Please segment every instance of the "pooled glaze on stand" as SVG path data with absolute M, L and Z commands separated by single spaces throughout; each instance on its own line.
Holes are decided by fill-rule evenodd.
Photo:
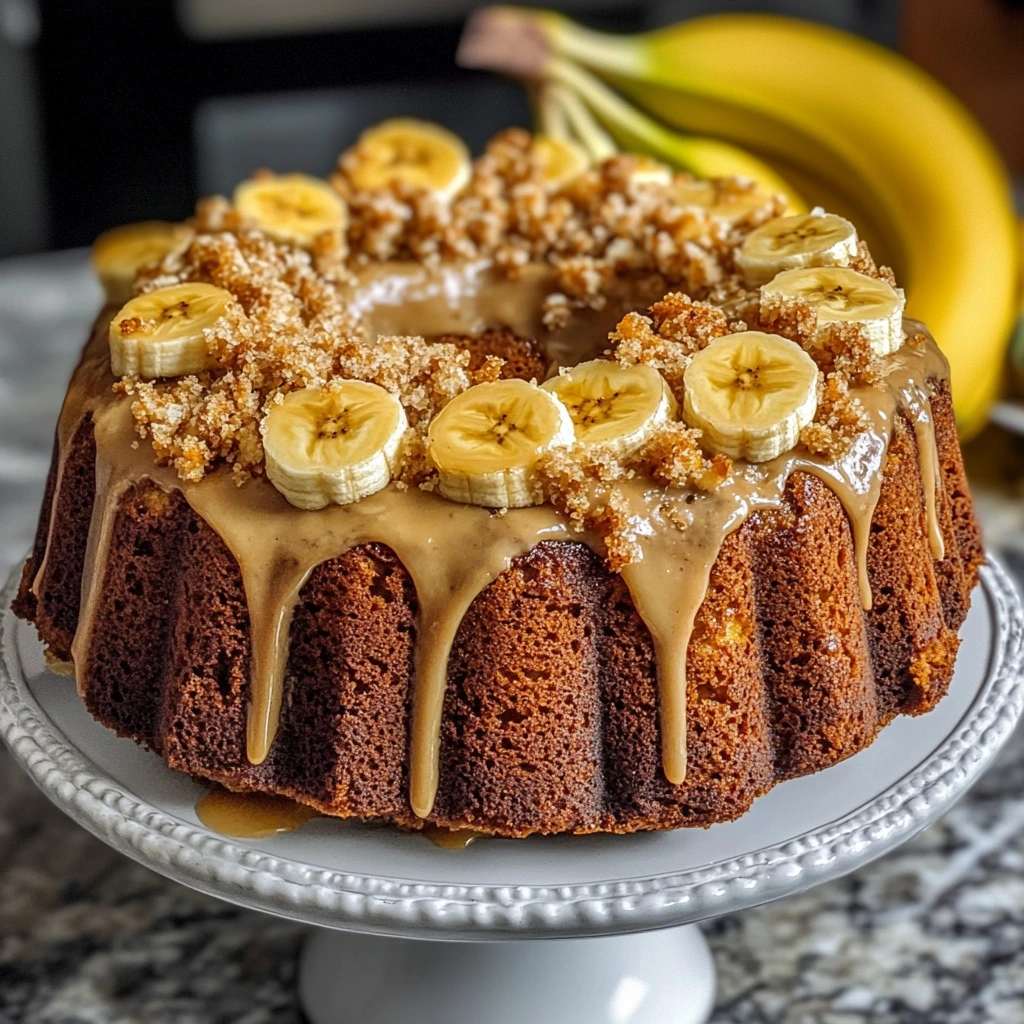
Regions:
M 436 846 L 444 849 L 463 850 L 480 838 L 489 838 L 486 833 L 482 833 L 471 829 L 451 829 L 442 827 L 428 826 L 421 831 L 423 836 Z
M 207 793 L 196 803 L 195 810 L 200 821 L 211 830 L 230 837 L 249 839 L 262 839 L 296 830 L 309 821 L 321 816 L 320 812 L 309 806 L 290 800 L 285 797 L 254 793 L 239 794 L 216 788 Z
M 180 480 L 170 468 L 155 466 L 150 444 L 137 440 L 128 399 L 113 393 L 103 316 L 70 386 L 58 429 L 61 469 L 73 434 L 87 412 L 93 415 L 96 443 L 96 493 L 83 576 L 81 611 L 73 649 L 81 683 L 119 500 L 131 484 L 147 478 L 166 490 L 177 490 L 222 539 L 238 563 L 248 603 L 252 649 L 247 748 L 252 764 L 264 761 L 276 736 L 287 666 L 289 625 L 298 595 L 314 567 L 360 545 L 375 541 L 392 549 L 412 577 L 417 594 L 418 620 L 410 758 L 410 803 L 418 817 L 430 815 L 438 785 L 439 745 L 449 655 L 462 618 L 477 596 L 518 558 L 543 541 L 579 541 L 604 554 L 601 539 L 579 533 L 550 505 L 499 513 L 447 501 L 434 493 L 392 485 L 353 505 L 306 511 L 294 508 L 262 477 L 238 486 L 226 468 L 213 471 L 197 484 Z M 658 487 L 637 479 L 616 484 L 626 497 L 643 557 L 621 571 L 635 606 L 651 634 L 658 662 L 663 765 L 668 780 L 680 784 L 686 777 L 686 653 L 697 612 L 704 599 L 711 570 L 726 537 L 755 509 L 780 505 L 789 476 L 797 471 L 815 474 L 837 495 L 849 518 L 855 546 L 862 605 L 872 604 L 866 566 L 871 520 L 879 495 L 888 444 L 900 414 L 913 424 L 917 440 L 933 555 L 942 556 L 936 509 L 936 452 L 928 399 L 933 382 L 947 375 L 945 361 L 932 340 L 908 345 L 886 360 L 882 385 L 857 390 L 871 423 L 844 458 L 833 462 L 793 451 L 760 466 L 736 461 L 731 478 L 713 492 Z M 649 299 L 623 296 L 600 314 L 589 314 L 552 338 L 538 330 L 541 298 L 551 289 L 547 270 L 529 268 L 518 282 L 497 282 L 485 267 L 473 266 L 436 272 L 421 268 L 376 267 L 366 273 L 365 289 L 354 292 L 353 305 L 371 333 L 475 333 L 499 325 L 549 340 L 556 362 L 577 362 L 604 349 L 608 331 L 624 309 L 642 307 Z M 908 322 L 911 336 L 922 329 Z

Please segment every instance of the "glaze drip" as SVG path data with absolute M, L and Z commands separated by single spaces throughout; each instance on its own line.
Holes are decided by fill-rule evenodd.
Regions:
M 272 752 L 286 683 L 289 625 L 303 586 L 316 565 L 373 541 L 391 548 L 414 580 L 418 607 L 415 677 L 412 683 L 410 801 L 417 816 L 430 815 L 438 785 L 439 746 L 449 655 L 464 615 L 483 588 L 541 541 L 578 541 L 603 554 L 601 539 L 578 533 L 552 506 L 512 510 L 503 515 L 447 501 L 434 493 L 391 486 L 353 505 L 305 511 L 294 508 L 262 477 L 238 487 L 226 469 L 215 470 L 198 483 L 183 482 L 168 468 L 155 466 L 149 445 L 136 441 L 129 400 L 112 393 L 103 315 L 69 389 L 58 430 L 61 461 L 83 416 L 93 414 L 97 449 L 96 494 L 83 578 L 81 614 L 73 648 L 81 682 L 120 497 L 132 483 L 148 478 L 166 491 L 177 490 L 222 539 L 239 564 L 249 610 L 251 646 L 248 756 L 259 764 Z M 885 361 L 883 386 L 856 389 L 871 423 L 844 458 L 833 462 L 794 451 L 759 466 L 735 462 L 731 479 L 713 492 L 657 488 L 636 478 L 619 485 L 625 493 L 643 558 L 623 569 L 622 577 L 653 640 L 658 663 L 663 761 L 666 778 L 679 785 L 686 779 L 686 655 L 694 623 L 723 541 L 757 508 L 778 507 L 793 472 L 813 473 L 835 492 L 851 523 L 863 607 L 871 608 L 867 548 L 889 440 L 901 414 L 913 425 L 918 443 L 933 555 L 942 556 L 935 501 L 937 458 L 929 402 L 931 383 L 947 375 L 946 363 L 932 341 L 907 345 Z M 524 293 L 489 285 L 483 270 L 433 278 L 419 266 L 408 272 L 415 285 L 402 284 L 398 271 L 374 268 L 360 309 L 373 330 L 406 332 L 413 322 L 420 333 L 471 332 L 502 324 L 522 333 L 536 332 L 536 309 L 528 298 L 546 293 L 542 273 Z M 556 362 L 576 362 L 598 351 L 621 308 L 583 318 L 556 338 Z
M 933 342 L 929 341 L 929 375 L 922 378 L 909 355 L 906 346 L 890 357 L 893 363 L 886 377 L 886 386 L 897 398 L 898 406 L 910 420 L 914 430 L 918 453 L 919 468 L 924 494 L 928 540 L 933 559 L 938 560 L 945 558 L 945 547 L 937 510 L 937 497 L 939 462 L 931 407 L 930 382 L 939 377 L 948 378 L 948 364 Z M 922 325 L 911 321 L 911 332 L 926 333 Z
M 930 401 L 924 396 L 919 410 L 913 419 L 925 503 L 930 549 L 934 560 L 942 560 L 945 556 L 944 540 L 938 518 L 937 507 L 937 494 L 939 463 L 933 423 L 930 408 Z

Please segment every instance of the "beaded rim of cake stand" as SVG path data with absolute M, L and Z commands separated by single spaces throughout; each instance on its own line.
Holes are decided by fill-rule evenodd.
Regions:
M 986 678 L 968 709 L 943 744 L 914 771 L 851 814 L 785 842 L 685 872 L 601 883 L 551 886 L 441 884 L 336 871 L 257 851 L 170 816 L 140 799 L 103 774 L 53 726 L 32 695 L 22 673 L 15 633 L 19 626 L 10 608 L 20 577 L 20 566 L 11 576 L 4 591 L 0 625 L 0 733 L 19 762 L 48 797 L 78 823 L 122 853 L 181 883 L 233 902 L 314 924 L 382 934 L 444 938 L 513 938 L 602 935 L 680 925 L 753 906 L 832 879 L 889 850 L 935 820 L 982 772 L 1014 727 L 1024 707 L 1024 610 L 1015 588 L 999 562 L 989 557 L 979 575 L 993 614 L 993 654 Z

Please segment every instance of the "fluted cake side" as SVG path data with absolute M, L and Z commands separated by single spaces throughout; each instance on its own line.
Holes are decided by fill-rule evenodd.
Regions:
M 810 473 L 791 473 L 779 507 L 756 510 L 724 540 L 688 646 L 687 712 L 688 774 L 681 786 L 668 783 L 661 765 L 655 648 L 623 582 L 583 543 L 546 541 L 520 557 L 476 598 L 460 625 L 449 662 L 441 735 L 439 788 L 430 822 L 512 836 L 541 832 L 627 831 L 704 825 L 735 818 L 778 781 L 820 770 L 864 748 L 894 715 L 926 712 L 945 694 L 982 552 L 959 451 L 948 386 L 942 381 L 931 399 L 941 483 L 936 504 L 946 555 L 935 561 L 929 550 L 916 436 L 904 417 L 894 426 L 867 552 L 873 608 L 861 610 L 851 527 L 836 494 Z M 409 726 L 418 612 L 414 583 L 393 552 L 380 544 L 364 544 L 317 566 L 302 589 L 292 623 L 280 730 L 267 760 L 255 766 L 245 756 L 250 658 L 248 611 L 239 567 L 221 539 L 177 492 L 142 479 L 121 496 L 86 662 L 77 669 L 87 709 L 103 724 L 157 752 L 173 768 L 236 790 L 285 794 L 334 815 L 422 825 L 409 806 Z M 58 488 L 55 462 L 15 611 L 35 623 L 54 660 L 70 662 L 95 488 L 95 440 L 88 416 L 74 433 Z

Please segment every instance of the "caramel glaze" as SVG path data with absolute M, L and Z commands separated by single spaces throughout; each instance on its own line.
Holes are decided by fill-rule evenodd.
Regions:
M 580 540 L 603 555 L 601 538 L 578 533 L 550 506 L 512 510 L 503 515 L 446 500 L 433 493 L 391 486 L 353 505 L 306 512 L 293 507 L 262 477 L 238 487 L 223 467 L 194 484 L 180 480 L 170 468 L 156 466 L 149 443 L 136 439 L 129 400 L 112 393 L 105 319 L 102 315 L 70 386 L 58 427 L 60 477 L 72 436 L 85 414 L 92 413 L 96 440 L 96 493 L 83 576 L 81 614 L 72 649 L 77 665 L 85 663 L 120 495 L 133 483 L 147 477 L 166 490 L 179 489 L 196 512 L 220 535 L 240 567 L 249 609 L 252 651 L 247 748 L 251 763 L 262 763 L 273 744 L 280 714 L 292 611 L 304 583 L 316 565 L 370 541 L 392 548 L 415 582 L 419 613 L 410 761 L 410 805 L 419 817 L 429 816 L 438 787 L 439 740 L 449 654 L 463 615 L 485 586 L 541 541 Z M 637 610 L 652 635 L 659 668 L 660 718 L 664 772 L 671 783 L 682 783 L 686 773 L 686 654 L 692 628 L 722 542 L 754 509 L 780 505 L 788 475 L 797 470 L 815 475 L 834 491 L 847 513 L 853 533 L 863 607 L 871 608 L 866 548 L 895 417 L 902 415 L 915 425 L 933 557 L 943 557 L 935 497 L 937 458 L 929 400 L 933 384 L 949 374 L 944 357 L 930 338 L 887 357 L 882 385 L 857 390 L 871 423 L 844 458 L 833 462 L 793 451 L 760 466 L 737 461 L 730 480 L 713 492 L 657 487 L 637 478 L 620 484 L 630 505 L 643 558 L 621 571 Z M 591 358 L 606 347 L 607 334 L 626 310 L 646 307 L 656 296 L 654 283 L 636 284 L 611 297 L 605 309 L 576 317 L 568 329 L 546 333 L 540 323 L 542 299 L 554 289 L 548 270 L 528 266 L 516 282 L 497 278 L 481 263 L 434 271 L 415 265 L 378 265 L 366 270 L 349 298 L 369 334 L 476 334 L 491 326 L 505 326 L 523 336 L 543 337 L 556 366 Z M 921 325 L 908 321 L 908 335 L 922 333 Z
M 296 830 L 308 821 L 322 815 L 313 808 L 280 796 L 252 793 L 240 794 L 221 789 L 216 789 L 207 793 L 196 803 L 195 810 L 200 821 L 212 830 L 226 836 L 250 839 L 261 839 Z
M 466 848 L 478 839 L 483 838 L 488 838 L 487 834 L 470 829 L 452 829 L 434 826 L 428 826 L 423 829 L 421 834 L 435 845 L 443 849 L 462 850 Z

